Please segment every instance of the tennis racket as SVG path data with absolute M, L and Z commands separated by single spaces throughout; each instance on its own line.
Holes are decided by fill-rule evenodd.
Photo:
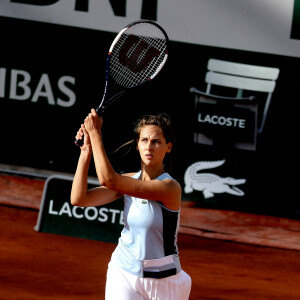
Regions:
M 112 43 L 108 53 L 106 71 L 106 81 L 104 89 L 104 93 L 100 104 L 96 110 L 100 117 L 106 108 L 117 99 L 121 97 L 127 90 L 144 84 L 152 80 L 160 71 L 166 62 L 168 55 L 167 49 L 168 37 L 164 29 L 155 22 L 147 20 L 139 20 L 128 25 L 120 31 Z M 110 82 L 113 86 L 117 86 L 116 91 L 114 87 L 110 88 L 114 91 L 110 91 L 111 97 L 108 96 L 108 88 Z M 83 136 L 82 138 L 74 142 L 79 146 L 83 146 Z

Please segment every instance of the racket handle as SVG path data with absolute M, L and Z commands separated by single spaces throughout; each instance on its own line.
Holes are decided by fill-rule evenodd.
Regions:
M 83 146 L 84 140 L 84 136 L 82 136 L 82 139 L 76 139 L 74 143 L 79 147 Z

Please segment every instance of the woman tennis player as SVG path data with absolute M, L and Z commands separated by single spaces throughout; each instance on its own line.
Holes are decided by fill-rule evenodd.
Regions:
M 73 182 L 71 194 L 71 204 L 84 207 L 104 205 L 124 196 L 124 228 L 121 233 L 118 244 L 112 255 L 108 268 L 105 296 L 105 300 L 140 300 L 144 299 L 177 300 L 184 300 L 189 298 L 191 287 L 191 277 L 181 269 L 177 246 L 177 238 L 181 200 L 181 188 L 178 182 L 164 171 L 164 158 L 171 151 L 173 143 L 173 135 L 169 117 L 165 114 L 145 116 L 140 119 L 135 129 L 137 147 L 141 160 L 141 170 L 137 172 L 124 174 L 116 174 L 106 154 L 103 144 L 101 130 L 103 121 L 93 108 L 77 133 L 76 140 L 85 137 Z M 96 170 L 101 186 L 93 189 L 87 190 L 88 171 L 92 155 L 93 155 Z

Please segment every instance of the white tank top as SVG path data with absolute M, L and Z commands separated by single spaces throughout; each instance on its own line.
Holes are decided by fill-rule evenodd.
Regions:
M 168 268 L 176 268 L 177 273 L 181 270 L 178 253 L 177 243 L 177 239 L 179 224 L 180 210 L 176 211 L 165 208 L 161 202 L 137 198 L 126 195 L 124 197 L 124 226 L 119 239 L 118 245 L 113 254 L 111 261 L 126 271 L 127 271 L 142 278 L 145 270 L 143 266 L 150 261 L 162 259 L 168 256 L 167 263 L 161 263 L 160 269 L 164 270 Z M 162 180 L 168 178 L 173 179 L 168 173 L 164 173 L 155 179 Z M 136 179 L 140 178 L 141 170 L 132 177 Z

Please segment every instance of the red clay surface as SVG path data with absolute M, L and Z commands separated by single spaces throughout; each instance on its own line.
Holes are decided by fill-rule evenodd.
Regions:
M 105 276 L 108 263 L 115 244 L 45 233 L 39 233 L 34 231 L 38 216 L 38 211 L 35 203 L 40 201 L 44 182 L 8 176 L 0 176 L 0 244 L 0 299 L 104 299 Z M 178 240 L 182 267 L 192 278 L 193 282 L 191 295 L 190 299 L 300 299 L 300 251 L 250 245 L 213 239 L 207 239 L 200 236 L 183 234 L 181 229 Z M 297 227 L 292 242 L 298 244 L 298 222 L 296 222 L 291 225 Z M 268 224 L 273 236 L 275 223 L 271 224 L 269 219 Z M 209 218 L 202 211 L 202 218 L 208 222 Z M 263 221 L 258 218 L 258 223 L 267 226 Z M 288 227 L 287 232 L 292 231 L 290 225 L 283 225 Z M 212 226 L 213 222 L 206 225 Z M 23 207 L 31 207 L 29 210 Z

